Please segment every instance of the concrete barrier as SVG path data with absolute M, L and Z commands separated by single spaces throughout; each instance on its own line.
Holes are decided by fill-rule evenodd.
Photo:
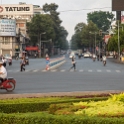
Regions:
M 60 66 L 66 62 L 65 57 L 64 55 L 63 57 L 61 57 L 54 59 L 50 60 L 49 69 L 49 70 L 52 69 L 56 68 Z

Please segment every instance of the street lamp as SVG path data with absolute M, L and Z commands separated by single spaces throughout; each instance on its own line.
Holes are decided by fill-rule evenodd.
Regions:
M 39 44 L 39 58 L 41 58 L 41 36 L 42 34 L 46 34 L 46 32 L 42 32 L 44 33 L 40 33 L 40 37 Z

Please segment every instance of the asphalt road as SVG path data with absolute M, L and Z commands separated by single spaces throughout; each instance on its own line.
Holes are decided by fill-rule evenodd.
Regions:
M 16 79 L 17 83 L 15 90 L 10 94 L 38 93 L 42 93 L 57 92 L 63 92 L 84 91 L 95 91 L 116 90 L 124 90 L 124 65 L 113 61 L 112 59 L 107 59 L 107 63 L 105 67 L 104 67 L 102 62 L 98 61 L 93 62 L 92 59 L 88 58 L 82 58 L 80 59 L 76 58 L 76 71 L 72 70 L 69 70 L 72 65 L 71 64 L 71 60 L 66 55 L 66 63 L 56 69 L 48 71 L 45 71 L 45 60 L 43 59 L 30 59 L 30 63 L 26 67 L 26 71 L 24 72 L 20 72 L 19 65 L 19 61 L 13 60 L 13 65 L 11 66 L 7 66 L 8 73 L 8 77 L 13 77 Z M 9 93 L 4 90 L 0 90 L 0 93 Z

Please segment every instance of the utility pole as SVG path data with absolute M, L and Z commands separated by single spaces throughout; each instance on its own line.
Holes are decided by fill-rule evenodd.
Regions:
M 46 32 L 42 32 L 44 33 L 40 33 L 40 37 L 39 44 L 39 58 L 41 58 L 41 36 L 42 34 L 46 34 Z M 44 48 L 43 47 L 43 49 L 44 49 Z
M 119 34 L 120 36 L 119 31 L 119 19 L 118 22 L 118 49 L 119 61 L 120 59 L 120 43 Z

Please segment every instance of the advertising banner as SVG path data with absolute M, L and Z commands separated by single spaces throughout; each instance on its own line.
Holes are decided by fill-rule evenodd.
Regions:
M 0 36 L 16 36 L 16 21 L 12 19 L 0 19 Z
M 104 38 L 105 43 L 107 44 L 109 39 L 111 36 L 109 35 L 105 35 Z
M 16 4 L 18 5 L 14 4 L 9 4 L 5 5 L 7 4 L 4 4 L 0 5 L 0 15 L 10 15 L 8 16 L 13 15 L 32 15 L 33 13 L 33 5 L 31 4 L 24 4 L 20 5 Z

